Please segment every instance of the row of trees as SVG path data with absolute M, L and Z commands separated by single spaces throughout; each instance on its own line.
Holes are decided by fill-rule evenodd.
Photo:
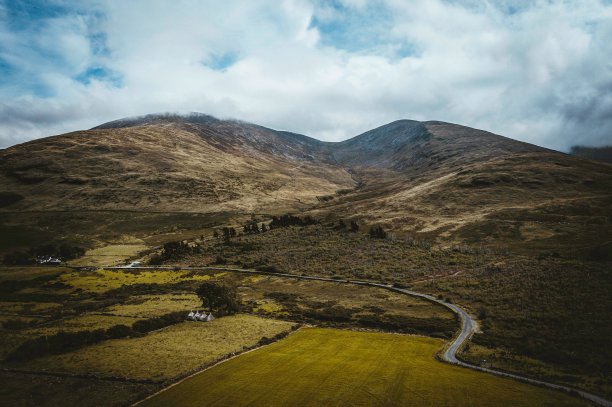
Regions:
M 272 217 L 272 221 L 270 224 L 270 228 L 276 228 L 294 226 L 306 226 L 313 225 L 318 223 L 318 221 L 309 215 L 307 215 L 303 218 L 288 214 L 286 214 L 279 217 L 275 216 Z
M 317 224 L 319 222 L 309 215 L 302 218 L 301 217 L 288 214 L 279 216 L 273 216 L 269 226 L 262 222 L 260 226 L 256 221 L 251 221 L 245 224 L 242 230 L 243 234 L 254 234 L 263 233 L 274 228 L 294 226 L 305 226 Z M 228 242 L 229 240 L 237 235 L 236 229 L 233 227 L 223 227 L 220 234 L 218 230 L 213 231 L 213 236 L 216 238 L 223 237 L 224 241 Z M 356 227 L 358 230 L 358 225 L 351 223 L 351 228 Z
M 243 234 L 256 234 L 265 232 L 271 229 L 294 226 L 306 226 L 318 224 L 319 222 L 311 216 L 307 214 L 304 218 L 294 215 L 287 214 L 279 216 L 273 216 L 268 227 L 264 222 L 259 226 L 257 222 L 253 221 L 249 222 L 243 226 Z M 359 232 L 359 225 L 355 220 L 351 220 L 348 224 L 343 219 L 339 219 L 337 224 L 332 227 L 337 230 L 347 230 L 351 232 Z M 370 227 L 369 236 L 373 238 L 383 239 L 387 238 L 387 232 L 379 225 Z M 233 237 L 237 235 L 236 230 L 232 227 L 225 227 L 221 230 L 225 241 L 229 241 Z M 214 231 L 214 237 L 219 237 L 219 231 Z
M 174 312 L 157 317 L 136 321 L 131 327 L 126 325 L 116 325 L 107 329 L 101 329 L 72 332 L 67 332 L 61 331 L 55 334 L 30 339 L 24 342 L 5 358 L 10 361 L 25 361 L 51 354 L 59 354 L 67 352 L 108 339 L 114 339 L 137 336 L 171 325 L 184 321 L 185 317 L 184 312 Z
M 233 237 L 237 236 L 236 228 L 232 227 L 223 227 L 221 231 L 221 234 L 225 242 L 229 242 L 229 240 Z M 213 237 L 217 238 L 221 235 L 219 233 L 216 229 L 213 233 Z
M 157 265 L 162 264 L 166 261 L 174 260 L 178 260 L 188 255 L 199 252 L 201 250 L 202 250 L 200 246 L 193 247 L 186 243 L 182 241 L 172 241 L 164 244 L 160 254 L 152 255 L 148 263 L 152 265 Z
M 244 234 L 254 234 L 266 232 L 268 229 L 265 223 L 261 223 L 261 229 L 257 223 L 258 222 L 253 221 L 244 225 L 243 230 Z

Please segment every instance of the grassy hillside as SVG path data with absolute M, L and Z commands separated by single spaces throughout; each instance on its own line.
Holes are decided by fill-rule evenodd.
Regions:
M 176 119 L 159 122 L 146 122 L 136 126 L 103 128 L 42 139 L 9 148 L 0 152 L 0 183 L 4 194 L 0 206 L 12 211 L 53 210 L 120 209 L 162 212 L 254 212 L 272 205 L 283 210 L 294 210 L 317 202 L 317 196 L 332 194 L 339 189 L 352 188 L 354 182 L 346 171 L 330 163 L 325 154 L 321 153 L 315 140 L 300 136 L 292 136 L 246 123 L 221 121 L 202 123 Z M 312 140 L 310 145 L 303 140 Z
M 81 241 L 92 247 L 121 232 L 140 240 L 173 225 L 196 231 L 235 218 L 309 210 L 317 216 L 352 217 L 368 224 L 380 223 L 398 235 L 411 235 L 443 245 L 464 243 L 527 252 L 570 252 L 587 258 L 612 257 L 612 240 L 610 224 L 612 201 L 612 166 L 574 157 L 482 131 L 442 122 L 397 121 L 340 143 L 325 143 L 297 134 L 276 131 L 244 122 L 224 121 L 203 115 L 182 116 L 151 116 L 108 123 L 95 129 L 37 140 L 3 150 L 0 154 L 0 232 L 12 239 L 0 239 L 0 251 L 33 242 L 63 239 Z
M 360 181 L 358 188 L 321 205 L 311 213 L 320 216 L 351 217 L 372 224 L 381 224 L 395 233 L 435 241 L 443 245 L 464 243 L 524 252 L 569 252 L 583 257 L 602 256 L 612 258 L 612 237 L 610 225 L 612 214 L 612 167 L 530 145 L 482 131 L 446 123 L 401 121 L 390 124 L 334 146 L 346 164 L 352 166 L 355 178 Z
M 438 340 L 419 337 L 322 329 L 302 329 L 282 341 L 260 350 L 243 355 L 203 372 L 171 388 L 144 402 L 142 406 L 233 406 L 238 405 L 271 406 L 302 405 L 306 406 L 339 405 L 370 406 L 374 405 L 435 406 L 582 406 L 588 404 L 564 394 L 440 363 L 433 358 L 434 354 L 443 344 Z

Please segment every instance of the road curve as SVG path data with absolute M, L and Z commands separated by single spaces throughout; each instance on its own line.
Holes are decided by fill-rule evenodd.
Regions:
M 427 300 L 441 305 L 449 309 L 457 315 L 461 322 L 461 329 L 458 334 L 447 346 L 440 357 L 446 362 L 471 369 L 517 380 L 577 395 L 600 406 L 612 407 L 612 402 L 599 396 L 577 389 L 566 386 L 533 379 L 519 375 L 482 367 L 464 362 L 458 359 L 456 355 L 458 351 L 471 337 L 475 330 L 476 323 L 465 310 L 456 305 L 430 295 L 385 284 L 365 281 L 335 279 L 322 277 L 281 273 L 277 273 L 237 268 L 211 267 L 180 267 L 179 270 L 213 270 L 265 275 L 283 277 L 304 280 L 311 280 L 340 283 L 376 287 Z M 121 266 L 117 267 L 105 267 L 109 269 L 167 269 L 174 270 L 178 267 L 151 266 L 127 267 Z

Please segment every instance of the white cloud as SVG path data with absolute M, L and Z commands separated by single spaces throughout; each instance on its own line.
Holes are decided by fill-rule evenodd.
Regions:
M 33 138 L 89 127 L 125 116 L 165 111 L 180 112 L 198 111 L 223 117 L 232 117 L 329 140 L 340 140 L 400 118 L 444 120 L 480 128 L 553 148 L 564 149 L 575 143 L 612 144 L 612 73 L 607 57 L 612 54 L 612 7 L 596 0 L 553 2 L 499 2 L 491 3 L 431 0 L 344 1 L 342 9 L 304 1 L 237 2 L 165 1 L 158 0 L 121 2 L 112 0 L 89 3 L 90 14 L 79 11 L 43 20 L 42 28 L 16 32 L 3 15 L 7 6 L 0 1 L 0 59 L 13 65 L 13 83 L 0 82 L 0 147 Z M 119 82 L 92 77 L 85 84 L 73 78 L 96 65 L 122 78 Z M 363 40 L 363 31 L 376 33 L 374 44 L 355 50 L 333 37 L 343 29 L 342 41 L 352 38 Z M 212 69 L 211 61 L 230 55 L 233 64 L 222 69 Z M 402 55 L 392 51 L 402 47 L 412 51 Z M 313 16 L 328 26 L 316 26 Z M 40 95 L 35 90 L 42 87 L 49 92 Z M 385 12 L 371 14 L 374 7 Z

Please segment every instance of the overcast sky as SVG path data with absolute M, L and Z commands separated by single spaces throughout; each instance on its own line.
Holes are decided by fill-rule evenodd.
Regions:
M 86 128 L 122 117 L 158 112 L 202 112 L 222 118 L 237 118 L 277 129 L 288 130 L 336 142 L 397 119 L 440 120 L 467 125 L 563 151 L 576 144 L 599 146 L 612 143 L 612 2 L 608 0 L 546 1 L 406 0 L 268 1 L 110 0 L 72 1 L 0 0 L 0 148 L 35 138 Z

